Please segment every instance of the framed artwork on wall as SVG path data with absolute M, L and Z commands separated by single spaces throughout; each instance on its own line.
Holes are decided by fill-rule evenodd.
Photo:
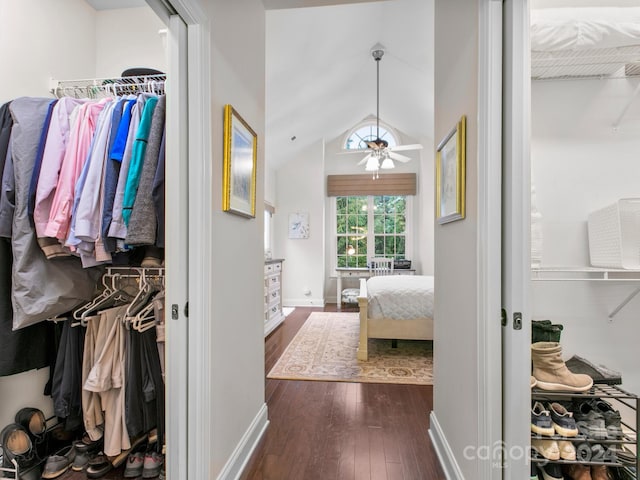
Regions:
M 289 239 L 304 239 L 309 238 L 309 213 L 301 213 L 298 212 L 289 214 Z
M 437 146 L 436 161 L 436 217 L 439 224 L 444 224 L 465 218 L 465 189 L 466 161 L 465 157 L 466 143 L 465 137 L 466 117 L 462 116 L 460 120 L 456 125 Z
M 223 184 L 223 210 L 246 217 L 255 218 L 256 192 L 257 140 L 257 135 L 231 105 L 225 105 L 224 110 Z

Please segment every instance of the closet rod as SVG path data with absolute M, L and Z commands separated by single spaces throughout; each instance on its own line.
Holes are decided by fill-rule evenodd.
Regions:
M 146 75 L 119 77 L 61 80 L 50 78 L 50 92 L 58 98 L 68 93 L 95 93 L 95 88 L 105 92 L 114 91 L 120 89 L 127 93 L 130 89 L 147 90 L 159 89 L 164 90 L 164 86 L 166 81 L 166 74 L 155 74 L 151 75 Z

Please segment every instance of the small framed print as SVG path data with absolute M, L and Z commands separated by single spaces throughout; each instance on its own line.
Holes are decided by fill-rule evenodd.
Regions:
M 439 224 L 447 223 L 465 218 L 465 181 L 466 171 L 465 154 L 466 144 L 465 137 L 466 117 L 462 116 L 457 124 L 438 145 L 436 157 L 436 217 Z
M 304 239 L 309 238 L 309 213 L 291 213 L 289 216 L 289 239 Z
M 224 109 L 223 188 L 223 210 L 243 216 L 255 218 L 256 190 L 257 142 L 257 135 L 235 110 L 231 105 L 225 105 Z

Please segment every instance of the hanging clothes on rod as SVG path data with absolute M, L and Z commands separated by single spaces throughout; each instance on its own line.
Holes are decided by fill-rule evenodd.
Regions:
M 71 315 L 74 320 L 65 323 L 60 351 L 54 375 L 54 403 L 57 415 L 69 415 L 68 422 L 77 424 L 78 412 L 70 392 L 81 392 L 81 414 L 84 430 L 92 441 L 104 441 L 104 454 L 113 457 L 130 448 L 134 440 L 156 428 L 160 439 L 164 439 L 164 333 L 161 344 L 156 332 L 156 327 L 164 326 L 164 268 L 135 268 L 107 267 L 102 280 L 103 290 L 91 301 L 75 309 Z M 157 442 L 157 452 L 161 450 L 161 443 Z M 150 317 L 149 310 L 155 312 Z

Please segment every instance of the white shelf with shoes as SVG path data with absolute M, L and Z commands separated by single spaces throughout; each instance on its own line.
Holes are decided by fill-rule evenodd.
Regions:
M 587 391 L 582 393 L 572 392 L 559 392 L 543 390 L 535 387 L 531 390 L 532 401 L 547 404 L 553 402 L 571 402 L 576 405 L 583 401 L 602 400 L 626 410 L 631 413 L 633 421 L 629 423 L 621 422 L 622 436 L 615 438 L 598 439 L 590 437 L 582 432 L 572 438 L 558 435 L 546 436 L 531 432 L 532 445 L 541 440 L 570 441 L 574 446 L 577 453 L 576 460 L 569 460 L 563 459 L 551 460 L 538 453 L 532 453 L 531 462 L 540 465 L 551 463 L 562 465 L 571 465 L 576 464 L 595 467 L 602 466 L 620 470 L 626 477 L 620 475 L 614 478 L 628 478 L 637 480 L 638 463 L 638 454 L 640 447 L 637 433 L 640 429 L 640 418 L 638 414 L 640 406 L 640 397 L 626 391 L 618 385 L 595 384 Z

